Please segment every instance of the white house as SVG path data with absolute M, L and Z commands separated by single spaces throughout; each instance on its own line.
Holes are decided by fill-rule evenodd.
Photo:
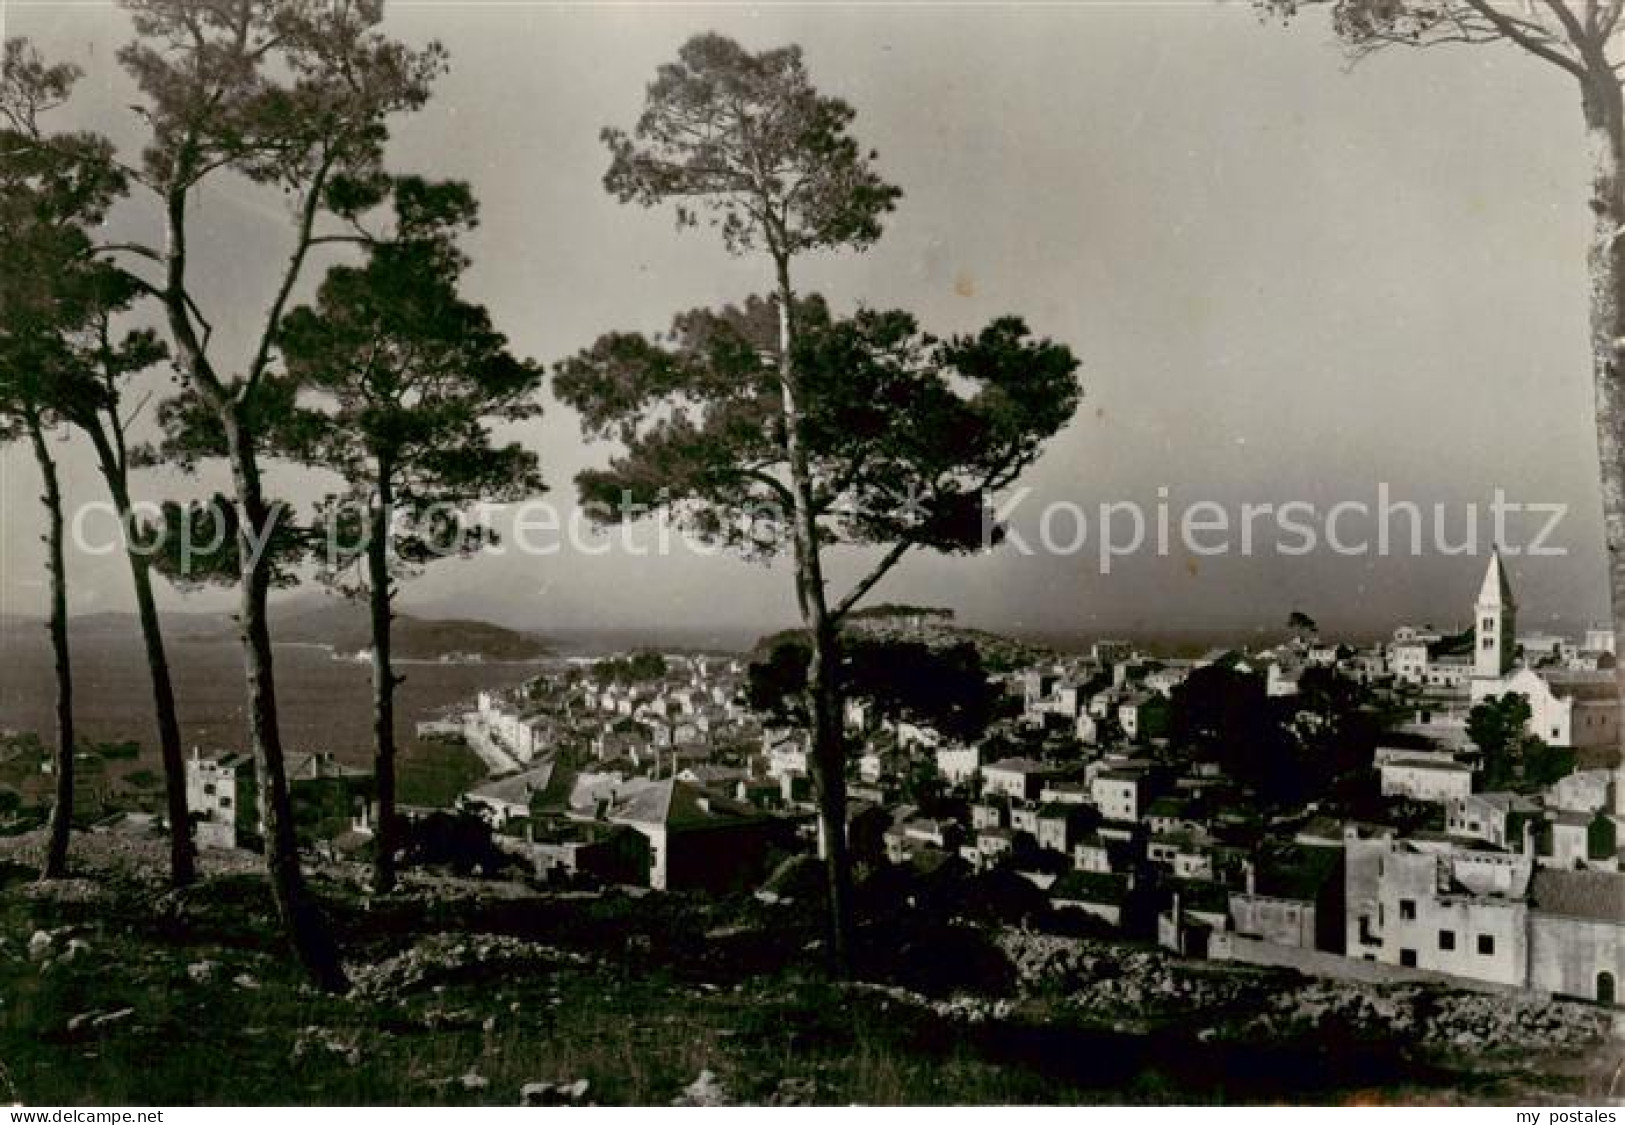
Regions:
M 1349 957 L 1521 987 L 1527 978 L 1530 910 L 1525 899 L 1533 869 L 1530 857 L 1514 854 L 1428 850 L 1386 834 L 1363 840 L 1351 829 L 1346 840 L 1345 892 L 1346 952 Z
M 983 796 L 1003 796 L 1018 800 L 1031 800 L 1039 797 L 1044 783 L 1053 773 L 1052 768 L 1043 763 L 1030 759 L 1017 757 L 1004 759 L 984 766 L 982 770 Z
M 1446 804 L 1446 830 L 1453 836 L 1479 840 L 1501 848 L 1522 846 L 1522 821 L 1539 813 L 1539 804 L 1527 798 L 1508 792 L 1487 792 L 1450 799 Z
M 239 828 L 251 832 L 257 824 L 254 763 L 250 755 L 233 752 L 205 759 L 195 748 L 192 757 L 186 761 L 186 783 L 188 807 L 195 820 L 195 840 L 199 847 L 229 849 L 237 847 L 239 842 Z
M 804 731 L 769 728 L 763 732 L 763 749 L 768 759 L 767 776 L 777 781 L 789 776 L 809 776 L 809 741 Z
M 948 742 L 936 747 L 935 758 L 939 775 L 951 785 L 967 784 L 973 781 L 981 770 L 982 752 L 978 746 Z
M 1415 641 L 1395 642 L 1389 652 L 1389 664 L 1395 677 L 1404 682 L 1419 685 L 1426 681 L 1429 665 L 1429 645 L 1425 642 Z
M 1147 776 L 1143 770 L 1127 768 L 1111 768 L 1098 771 L 1090 784 L 1095 805 L 1103 817 L 1111 820 L 1131 822 L 1138 820 L 1147 794 Z
M 1402 797 L 1414 800 L 1441 804 L 1468 797 L 1472 791 L 1472 772 L 1469 766 L 1442 755 L 1419 754 L 1411 757 L 1395 757 L 1379 764 L 1381 792 L 1384 797 Z

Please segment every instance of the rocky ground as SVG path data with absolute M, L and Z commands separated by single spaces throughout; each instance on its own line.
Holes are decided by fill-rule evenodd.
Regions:
M 1264 1041 L 1318 1033 L 1356 1042 L 1390 1040 L 1414 1043 L 1420 1054 L 1470 1066 L 1538 1055 L 1579 1055 L 1610 1043 L 1614 1020 L 1594 1006 L 1527 995 L 1509 995 L 1410 983 L 1382 985 L 1305 978 L 1273 970 L 1181 960 L 1156 949 L 1126 950 L 1112 943 L 1005 930 L 998 943 L 1014 963 L 1025 991 L 1056 995 L 1061 1005 L 1120 1026 L 1153 1026 L 1173 1019 L 1191 1030 L 1199 1042 Z
M 1191 962 L 1116 942 L 889 915 L 867 928 L 871 957 L 861 984 L 833 985 L 819 973 L 816 919 L 793 903 L 699 902 L 668 895 L 548 895 L 518 884 L 417 875 L 387 900 L 365 895 L 359 868 L 327 866 L 314 879 L 348 954 L 353 990 L 340 998 L 309 989 L 282 953 L 253 858 L 211 856 L 203 884 L 178 895 L 157 882 L 162 853 L 149 841 L 116 837 L 76 838 L 77 878 L 44 887 L 32 881 L 30 839 L 0 841 L 0 1098 L 34 1104 L 724 1104 L 1208 1102 L 1251 1101 L 1494 1103 L 1596 1102 L 1607 1097 L 1624 1053 L 1605 1013 L 1583 1006 L 1411 985 L 1384 987 L 1312 980 L 1289 973 Z

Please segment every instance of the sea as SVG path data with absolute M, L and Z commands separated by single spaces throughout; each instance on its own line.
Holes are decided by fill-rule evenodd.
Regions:
M 274 655 L 283 744 L 291 751 L 329 751 L 341 760 L 361 764 L 371 756 L 370 670 L 366 665 L 334 659 L 327 647 L 279 643 Z M 157 738 L 147 666 L 140 637 L 101 632 L 72 637 L 76 725 L 80 738 L 97 741 L 138 741 L 147 749 L 155 747 Z M 247 748 L 245 685 L 239 648 L 235 640 L 178 638 L 167 643 L 185 747 L 209 752 Z M 405 678 L 397 693 L 398 729 L 403 746 L 415 742 L 415 724 L 474 697 L 482 689 L 514 686 L 539 673 L 541 663 L 442 664 L 425 662 L 397 669 Z M 54 727 L 55 680 L 48 639 L 43 629 L 0 630 L 0 730 L 35 731 L 48 739 Z
M 396 692 L 397 730 L 401 747 L 414 745 L 416 723 L 471 704 L 480 690 L 512 688 L 572 658 L 596 657 L 647 646 L 674 651 L 743 651 L 757 634 L 750 630 L 575 630 L 548 635 L 549 656 L 535 661 L 400 661 L 395 671 L 405 679 Z M 370 665 L 336 657 L 327 645 L 276 643 L 274 653 L 279 715 L 285 747 L 291 751 L 326 751 L 347 762 L 366 764 L 372 755 Z M 121 627 L 80 625 L 69 632 L 75 688 L 75 721 L 80 738 L 95 741 L 134 741 L 155 752 L 157 737 L 144 649 L 132 617 Z M 192 635 L 177 629 L 166 637 L 184 746 L 208 752 L 247 749 L 245 684 L 239 644 L 231 634 Z M 48 739 L 54 728 L 55 679 L 48 635 L 40 621 L 0 617 L 0 731 L 35 732 Z

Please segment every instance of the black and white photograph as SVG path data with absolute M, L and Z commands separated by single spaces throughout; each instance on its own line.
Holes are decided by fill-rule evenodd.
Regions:
M 1237 1107 L 1459 1107 L 1503 1125 L 1609 1125 L 1625 1096 L 1625 298 L 1625 0 L 1099 0 L 824 2 L 549 0 L 0 0 L 0 1104 L 8 1125 L 205 1125 L 271 1107 L 426 1107 L 438 1119 L 481 1108 L 1088 1106 L 1117 1116 Z

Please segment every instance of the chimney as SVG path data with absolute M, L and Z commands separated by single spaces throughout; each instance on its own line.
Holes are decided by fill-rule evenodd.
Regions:
M 1254 862 L 1250 859 L 1243 862 L 1246 894 L 1251 895 L 1256 894 L 1256 867 Z

